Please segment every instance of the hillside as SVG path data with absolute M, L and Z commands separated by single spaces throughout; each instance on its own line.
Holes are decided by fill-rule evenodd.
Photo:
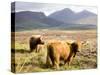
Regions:
M 18 30 L 30 29 L 34 29 L 41 28 L 39 29 L 43 28 L 46 28 L 58 26 L 65 23 L 58 21 L 57 21 L 54 19 L 46 17 L 44 13 L 42 12 L 35 12 L 27 11 L 23 11 L 21 12 L 11 13 L 12 19 L 12 26 L 14 26 L 14 23 L 13 23 L 15 19 L 15 29 Z
M 58 21 L 63 21 L 64 23 L 70 23 L 71 24 L 73 23 L 73 24 L 80 24 L 80 21 L 81 21 L 81 24 L 92 24 L 91 22 L 91 18 L 92 18 L 92 20 L 95 20 L 93 22 L 95 22 L 95 23 L 93 23 L 93 24 L 96 24 L 96 21 L 97 19 L 96 19 L 97 15 L 91 12 L 88 11 L 86 10 L 84 10 L 78 13 L 76 13 L 70 9 L 68 8 L 64 8 L 63 10 L 57 11 L 49 15 L 48 17 L 54 18 L 52 18 L 58 20 Z M 85 19 L 87 19 L 89 21 L 85 23 L 86 20 Z M 90 19 L 90 21 L 88 19 Z M 90 17 L 92 17 L 90 18 Z M 82 20 L 82 21 L 81 20 Z
M 88 11 L 85 10 L 81 12 L 77 13 L 74 12 L 70 9 L 67 8 L 59 11 L 57 11 L 55 12 L 48 16 L 47 16 L 42 12 L 25 11 L 16 12 L 12 12 L 11 15 L 12 20 L 11 25 L 12 23 L 12 29 L 14 29 L 14 27 L 16 31 L 25 30 L 40 29 L 89 29 L 93 28 L 94 29 L 96 28 L 97 20 L 97 15 Z

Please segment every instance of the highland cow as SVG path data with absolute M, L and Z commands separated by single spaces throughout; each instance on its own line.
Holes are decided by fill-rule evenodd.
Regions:
M 32 36 L 29 41 L 30 51 L 31 53 L 33 51 L 38 52 L 37 49 L 38 44 L 44 44 L 44 43 L 41 38 L 41 36 L 35 37 L 37 36 Z
M 47 46 L 47 59 L 46 63 L 48 67 L 51 63 L 51 66 L 53 66 L 53 68 L 59 69 L 60 60 L 63 60 L 65 65 L 67 62 L 69 66 L 70 65 L 72 58 L 75 57 L 75 56 L 78 51 L 78 44 L 75 42 L 72 43 L 60 41 L 56 40 L 58 41 L 53 41 L 48 43 Z

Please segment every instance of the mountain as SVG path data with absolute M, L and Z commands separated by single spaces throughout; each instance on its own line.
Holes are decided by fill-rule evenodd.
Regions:
M 90 20 L 89 16 L 90 17 L 93 19 L 94 18 L 95 22 L 94 20 L 95 23 L 92 23 L 95 24 L 96 24 L 96 20 L 95 16 L 96 18 L 97 16 L 97 15 L 93 13 L 86 10 L 84 10 L 78 13 L 73 12 L 71 9 L 67 8 L 66 8 L 64 9 L 63 9 L 59 11 L 57 11 L 49 15 L 48 17 L 55 19 L 59 21 L 61 21 L 65 23 L 74 24 L 80 24 L 80 20 L 81 22 L 81 24 L 92 24 L 91 22 L 91 19 L 90 21 L 88 20 L 89 21 L 85 23 L 86 20 L 84 20 L 89 18 Z M 82 20 L 84 21 L 81 21 Z
M 88 17 L 92 17 L 93 15 L 93 17 L 97 15 L 93 13 L 86 10 L 84 10 L 78 13 L 76 13 L 76 19 L 80 19 Z
M 58 11 L 55 12 L 49 15 L 48 17 L 55 19 L 59 21 L 65 22 L 66 23 L 70 23 L 71 20 L 74 20 L 75 13 L 70 9 L 66 8 L 65 9 Z
M 16 22 L 31 21 L 31 20 L 34 21 L 32 20 L 36 21 L 40 20 L 46 17 L 44 13 L 40 12 L 36 12 L 26 11 L 22 11 L 20 12 L 16 12 L 15 14 Z
M 11 23 L 13 28 L 14 24 L 14 19 L 15 21 L 15 28 L 16 30 L 25 29 L 31 29 L 42 28 L 46 28 L 58 26 L 64 24 L 63 22 L 57 21 L 54 19 L 46 17 L 44 13 L 42 12 L 38 12 L 26 11 L 23 11 L 19 12 L 12 12 L 11 15 L 12 19 L 12 23 Z
M 97 15 L 85 10 L 86 11 L 84 11 L 77 13 L 74 12 L 70 9 L 67 8 L 59 11 L 57 11 L 55 12 L 48 16 L 47 16 L 42 12 L 36 12 L 28 11 L 12 12 L 11 15 L 11 26 L 13 30 L 15 28 L 16 31 L 28 30 L 35 29 L 45 29 L 43 28 L 50 29 L 48 28 L 55 29 L 68 29 L 66 30 L 71 29 L 91 29 L 96 28 L 97 20 Z

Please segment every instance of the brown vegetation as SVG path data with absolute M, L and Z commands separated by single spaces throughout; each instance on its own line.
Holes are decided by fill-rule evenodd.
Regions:
M 30 72 L 47 71 L 53 71 L 55 70 L 50 67 L 48 69 L 46 65 L 47 50 L 46 46 L 48 41 L 54 39 L 63 41 L 72 40 L 79 40 L 84 43 L 81 47 L 80 50 L 80 52 L 78 52 L 70 65 L 70 66 L 65 65 L 61 65 L 59 68 L 59 70 L 72 70 L 87 69 L 96 68 L 97 66 L 97 35 L 95 30 L 87 30 L 73 31 L 57 30 L 34 30 L 32 31 L 16 32 L 15 33 L 15 38 L 14 40 L 14 36 L 12 36 L 12 61 L 11 66 L 12 64 L 12 69 L 16 68 L 15 69 L 15 72 Z M 45 45 L 39 46 L 38 47 L 39 52 L 37 53 L 34 52 L 28 53 L 30 50 L 29 44 L 29 40 L 32 35 L 40 35 L 44 37 L 42 37 L 45 42 Z M 62 60 L 61 63 L 63 63 Z M 13 32 L 12 34 L 14 34 Z M 15 42 L 13 41 L 15 40 Z M 15 43 L 15 45 L 13 44 Z

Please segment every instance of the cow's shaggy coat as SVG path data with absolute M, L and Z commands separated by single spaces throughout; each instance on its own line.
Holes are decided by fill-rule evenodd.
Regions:
M 59 69 L 60 60 L 63 60 L 65 65 L 67 62 L 68 64 L 69 65 L 73 57 L 75 57 L 76 54 L 78 50 L 78 44 L 75 42 L 71 43 L 60 41 L 51 41 L 53 42 L 48 42 L 47 47 L 47 59 L 46 63 L 48 67 L 49 66 L 51 61 L 51 66 L 53 66 L 53 68 Z
M 38 52 L 37 49 L 38 44 L 44 44 L 44 43 L 41 39 L 41 37 L 34 37 L 32 36 L 29 41 L 30 52 L 34 51 Z

